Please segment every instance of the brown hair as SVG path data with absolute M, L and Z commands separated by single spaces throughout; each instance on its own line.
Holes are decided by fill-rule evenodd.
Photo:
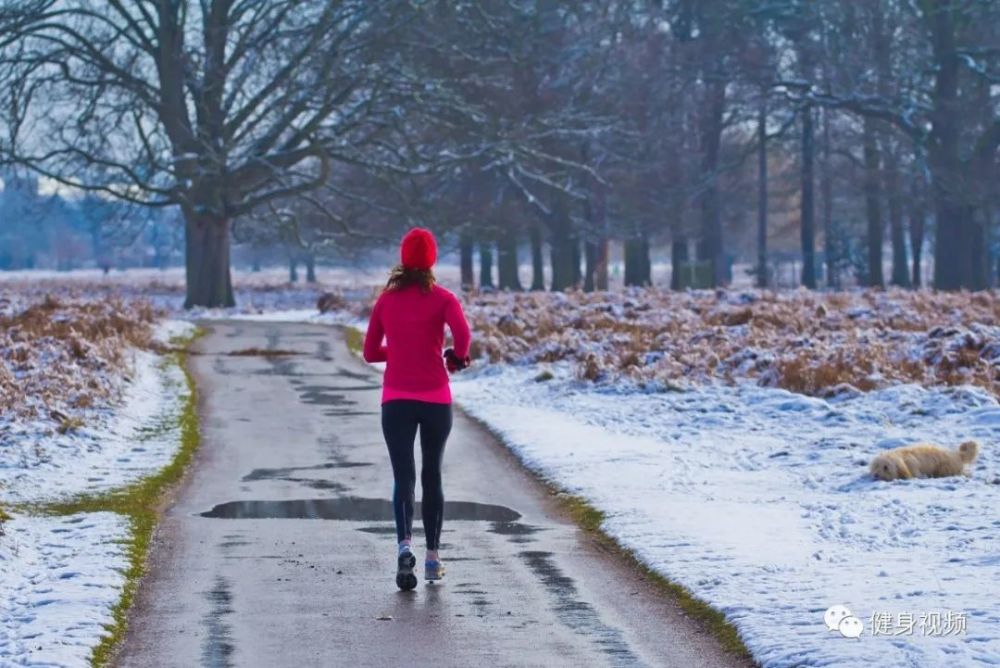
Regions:
M 400 264 L 395 266 L 391 271 L 385 287 L 383 291 L 386 292 L 403 288 L 412 285 L 419 285 L 424 292 L 429 292 L 435 284 L 436 280 L 431 269 L 418 269 L 406 267 Z

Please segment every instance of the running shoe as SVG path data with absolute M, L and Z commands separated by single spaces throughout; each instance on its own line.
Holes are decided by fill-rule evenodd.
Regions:
M 439 560 L 427 560 L 425 563 L 425 580 L 430 581 L 435 581 L 443 579 L 445 572 L 444 564 Z
M 416 564 L 416 559 L 412 552 L 408 546 L 403 546 L 399 552 L 397 562 L 398 568 L 396 578 L 396 583 L 399 589 L 405 591 L 414 589 L 417 585 L 417 577 L 414 573 L 414 569 Z

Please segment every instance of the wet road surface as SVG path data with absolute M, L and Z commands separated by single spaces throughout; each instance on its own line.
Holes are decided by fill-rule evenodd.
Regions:
M 165 514 L 154 539 L 149 575 L 141 586 L 118 665 L 134 667 L 475 666 L 675 666 L 687 668 L 747 665 L 722 653 L 715 642 L 645 582 L 562 516 L 547 493 L 487 432 L 458 412 L 444 458 L 446 506 L 441 556 L 449 567 L 445 582 L 400 593 L 394 585 L 395 541 L 391 504 L 391 473 L 379 423 L 379 375 L 349 354 L 339 329 L 295 324 L 234 322 L 213 324 L 191 359 L 200 394 L 203 442 L 190 474 Z M 293 351 L 298 355 L 279 357 L 226 355 L 251 348 Z M 418 508 L 414 536 L 418 561 L 423 551 Z

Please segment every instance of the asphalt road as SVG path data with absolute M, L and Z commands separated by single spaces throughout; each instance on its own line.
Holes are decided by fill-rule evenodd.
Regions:
M 142 582 L 118 665 L 134 667 L 477 666 L 675 666 L 687 668 L 746 665 L 723 653 L 714 641 L 644 580 L 562 516 L 546 490 L 476 423 L 457 412 L 444 463 L 446 505 L 442 557 L 449 568 L 445 582 L 402 593 L 394 585 L 395 540 L 390 507 L 391 472 L 379 425 L 379 376 L 348 352 L 339 329 L 295 324 L 229 322 L 208 324 L 211 330 L 191 359 L 200 394 L 203 442 L 189 475 L 165 514 L 154 539 L 149 576 Z M 255 348 L 296 351 L 294 357 L 232 356 L 227 353 Z M 422 535 L 416 531 L 417 557 L 422 560 Z

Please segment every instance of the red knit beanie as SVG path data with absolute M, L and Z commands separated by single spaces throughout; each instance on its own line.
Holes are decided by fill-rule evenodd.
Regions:
M 437 255 L 437 247 L 435 239 L 430 230 L 418 227 L 410 230 L 402 239 L 400 251 L 401 262 L 404 267 L 411 269 L 428 270 L 435 264 Z

